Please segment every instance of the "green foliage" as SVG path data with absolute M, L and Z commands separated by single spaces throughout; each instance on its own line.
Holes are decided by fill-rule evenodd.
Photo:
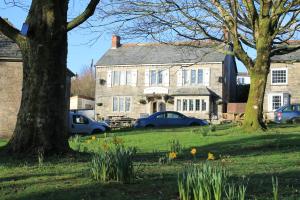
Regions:
M 274 200 L 278 200 L 279 199 L 278 194 L 278 179 L 279 178 L 275 177 L 276 178 L 272 177 L 272 186 L 273 198 Z
M 81 143 L 80 136 L 78 135 L 76 135 L 72 137 L 69 139 L 69 141 L 72 147 L 75 151 L 80 151 L 81 146 L 82 142 Z
M 199 166 L 195 165 L 191 165 L 186 167 L 182 173 L 178 177 L 178 183 L 179 195 L 181 200 L 210 200 L 212 199 L 217 200 L 223 200 L 225 196 L 227 200 L 245 200 L 246 187 L 241 184 L 238 188 L 233 184 L 229 184 L 228 181 L 229 176 L 225 169 L 219 166 L 214 166 L 214 167 L 207 163 L 204 164 Z
M 42 167 L 44 164 L 44 153 L 42 149 L 39 149 L 38 152 L 38 156 L 37 154 L 38 159 L 38 163 L 39 167 Z
M 170 142 L 170 152 L 174 152 L 178 154 L 181 154 L 183 150 L 183 147 L 180 143 L 178 139 L 172 139 Z
M 125 183 L 130 183 L 134 180 L 135 176 L 134 172 L 133 159 L 136 154 L 136 148 L 127 148 L 122 145 L 116 145 L 116 147 L 107 149 L 107 151 L 103 151 L 98 154 L 96 154 L 92 157 L 91 166 L 90 165 L 92 175 L 94 179 L 100 181 L 105 182 L 113 180 L 118 181 Z

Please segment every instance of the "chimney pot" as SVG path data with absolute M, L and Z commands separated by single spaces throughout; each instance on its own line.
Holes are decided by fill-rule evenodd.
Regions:
M 120 40 L 121 40 L 120 36 L 114 35 L 112 37 L 112 49 L 115 49 L 120 47 L 121 45 Z

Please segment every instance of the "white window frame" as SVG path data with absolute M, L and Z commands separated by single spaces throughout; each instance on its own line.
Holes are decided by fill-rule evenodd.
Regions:
M 112 111 L 115 113 L 127 113 L 131 112 L 132 108 L 132 97 L 130 96 L 113 96 L 112 99 Z M 128 98 L 131 100 L 129 101 L 130 103 L 128 112 L 126 109 L 126 98 Z M 117 110 L 114 110 L 114 98 L 117 98 Z M 123 101 L 123 108 L 124 109 L 120 110 L 120 99 L 124 100 Z
M 283 93 L 269 93 L 268 96 L 268 110 L 270 111 L 274 111 L 277 109 L 273 109 L 273 97 L 276 96 L 280 96 L 281 98 L 281 106 L 279 106 L 280 108 L 283 104 Z
M 132 70 L 128 69 L 130 70 L 112 70 L 111 73 L 111 85 L 114 86 L 132 86 L 133 84 L 132 85 L 133 79 L 132 81 L 133 77 L 133 73 Z M 126 82 L 122 83 L 121 84 L 121 80 L 122 72 L 125 76 L 125 80 L 124 81 Z M 116 83 L 115 78 L 115 73 L 118 73 L 118 79 L 119 77 L 118 83 Z M 130 73 L 130 77 L 128 76 Z
M 155 68 L 154 70 L 153 68 L 151 69 L 150 67 L 149 72 L 149 85 L 152 86 L 160 86 L 164 85 L 164 78 L 165 80 L 164 74 L 164 70 L 166 69 L 159 69 Z M 152 71 L 155 71 L 155 82 L 152 83 Z M 161 82 L 158 81 L 161 79 Z
M 288 69 L 286 68 L 272 68 L 271 71 L 271 85 L 287 85 L 288 83 Z M 273 71 L 280 71 L 278 70 L 282 70 L 286 71 L 286 82 L 284 83 L 274 83 L 273 80 Z
M 205 86 L 204 80 L 205 78 L 205 70 L 209 70 L 209 68 L 205 67 L 184 67 L 182 70 L 182 85 L 185 86 Z M 192 83 L 192 70 L 194 70 L 196 71 L 195 76 L 195 83 Z M 202 82 L 199 82 L 199 70 L 202 70 Z M 185 76 L 185 70 L 186 72 L 186 77 Z M 185 79 L 186 78 L 187 78 L 187 80 Z M 210 80 L 210 77 L 209 78 Z
M 174 110 L 185 113 L 196 113 L 201 112 L 199 113 L 204 113 L 208 111 L 208 103 L 207 99 L 203 98 L 191 98 L 185 97 L 183 98 L 176 98 L 176 104 L 174 106 Z M 196 100 L 199 100 L 199 110 L 196 110 Z M 185 100 L 187 104 L 186 109 L 185 111 L 183 108 L 183 103 Z M 190 100 L 192 100 L 193 109 L 191 111 L 190 108 Z M 205 110 L 203 110 L 202 103 L 204 101 L 206 105 Z M 178 100 L 180 100 L 180 106 L 178 106 Z M 178 109 L 179 108 L 181 109 Z

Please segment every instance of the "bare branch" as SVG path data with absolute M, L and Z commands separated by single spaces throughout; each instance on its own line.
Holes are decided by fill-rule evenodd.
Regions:
M 88 5 L 84 11 L 78 16 L 68 23 L 67 28 L 68 32 L 69 31 L 75 28 L 83 23 L 90 17 L 94 14 L 96 8 L 100 1 L 101 0 L 90 0 L 89 4 Z

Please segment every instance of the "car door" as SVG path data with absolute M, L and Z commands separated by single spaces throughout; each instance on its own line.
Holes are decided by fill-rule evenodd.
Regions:
M 185 119 L 186 117 L 178 113 L 172 112 L 167 112 L 166 119 L 167 117 L 167 125 L 170 126 L 174 126 L 172 127 L 179 126 L 184 126 L 186 125 L 186 121 Z
M 72 133 L 86 134 L 90 133 L 89 126 L 89 121 L 86 117 L 82 115 L 74 114 L 72 117 L 72 126 L 71 124 Z
M 166 112 L 162 113 L 156 116 L 152 123 L 157 127 L 164 127 L 168 126 L 167 122 L 166 113 L 164 113 Z

